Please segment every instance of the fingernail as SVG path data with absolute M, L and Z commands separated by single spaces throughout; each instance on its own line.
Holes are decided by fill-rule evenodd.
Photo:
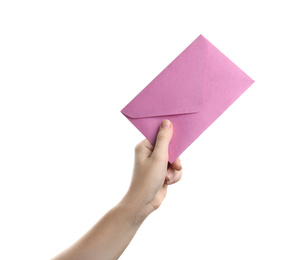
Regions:
M 166 183 L 171 184 L 173 181 L 174 175 L 174 171 L 170 170 L 169 169 L 168 177 L 169 181 Z
M 164 120 L 161 124 L 161 127 L 164 128 L 170 128 L 171 124 L 172 123 L 168 120 Z

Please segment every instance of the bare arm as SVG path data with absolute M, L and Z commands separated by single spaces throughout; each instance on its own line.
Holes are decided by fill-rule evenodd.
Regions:
M 118 259 L 130 242 L 144 219 L 140 217 L 135 205 L 127 204 L 127 201 L 121 201 L 118 205 L 113 208 L 105 215 L 79 240 L 73 245 L 54 259 L 55 260 L 67 260 L 71 259 L 75 260 L 92 259 Z
M 162 124 L 159 131 L 155 147 L 146 139 L 136 146 L 135 153 L 135 161 L 132 180 L 131 184 L 127 193 L 118 205 L 113 208 L 106 214 L 81 238 L 69 248 L 52 260 L 113 260 L 118 259 L 131 241 L 140 226 L 147 217 L 150 214 L 159 207 L 166 195 L 168 185 L 175 183 L 180 180 L 182 173 L 179 159 L 175 161 L 172 165 L 168 163 L 168 150 L 169 144 L 172 138 L 173 130 L 172 125 L 169 121 L 165 120 Z

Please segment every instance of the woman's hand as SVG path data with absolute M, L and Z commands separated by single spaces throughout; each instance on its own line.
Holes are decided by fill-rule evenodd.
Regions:
M 158 133 L 155 147 L 153 147 L 149 141 L 145 140 L 136 146 L 135 153 L 135 161 L 132 181 L 127 193 L 120 203 L 119 203 L 108 212 L 79 240 L 52 260 L 80 260 L 107 259 L 109 260 L 118 259 L 130 242 L 145 218 L 152 212 L 159 207 L 166 195 L 168 185 L 175 183 L 180 180 L 182 173 L 179 158 L 172 164 L 168 164 L 168 148 L 172 137 L 173 131 L 171 121 L 165 120 L 162 123 Z
M 168 149 L 173 133 L 173 128 L 172 123 L 168 120 L 164 120 L 161 125 L 157 137 L 155 147 L 146 139 L 139 143 L 135 149 L 135 160 L 132 181 L 128 192 L 125 197 L 126 202 L 127 201 L 135 202 L 141 213 L 140 217 L 144 218 L 159 207 L 167 194 L 167 186 L 173 184 L 180 180 L 182 176 L 182 167 L 179 158 L 171 164 L 168 161 Z

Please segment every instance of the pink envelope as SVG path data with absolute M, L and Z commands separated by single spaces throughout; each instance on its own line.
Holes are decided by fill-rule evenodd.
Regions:
M 161 122 L 165 119 L 169 119 L 173 124 L 173 137 L 169 147 L 169 162 L 173 163 L 181 154 L 186 149 L 250 86 L 255 82 L 204 37 L 200 35 L 155 78 L 126 106 L 121 111 L 130 122 L 154 145 Z

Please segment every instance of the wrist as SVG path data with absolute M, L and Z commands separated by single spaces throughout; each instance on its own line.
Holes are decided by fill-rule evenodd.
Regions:
M 127 208 L 127 213 L 128 213 L 131 220 L 134 224 L 141 224 L 154 210 L 154 208 L 147 203 L 146 203 L 140 198 L 141 197 L 130 193 L 129 191 L 124 197 L 120 203 L 121 206 Z

